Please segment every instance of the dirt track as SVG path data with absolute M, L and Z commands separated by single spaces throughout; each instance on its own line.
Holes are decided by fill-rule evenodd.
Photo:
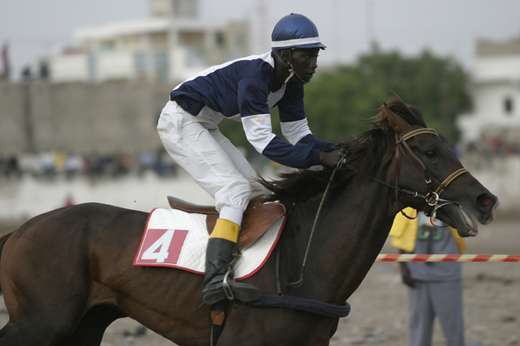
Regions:
M 465 263 L 463 267 L 464 303 L 464 312 L 466 328 L 466 345 L 495 346 L 520 345 L 520 263 Z M 360 287 L 349 300 L 352 310 L 350 316 L 341 320 L 337 332 L 331 342 L 331 346 L 348 345 L 373 345 L 402 346 L 407 345 L 407 333 L 406 290 L 400 279 L 396 263 L 375 263 L 373 267 Z M 520 254 L 520 219 L 498 217 L 496 221 L 488 226 L 481 226 L 479 237 L 467 240 L 468 253 L 495 254 Z M 123 319 L 112 324 L 106 332 L 102 346 L 128 345 L 157 346 L 175 345 L 150 331 L 145 329 L 138 323 L 129 319 Z M 442 333 L 437 323 L 434 338 L 434 345 L 444 345 Z M 0 325 L 4 325 L 9 320 L 2 300 L 0 304 Z M 381 253 L 395 253 L 394 249 L 386 246 Z M 15 224 L 0 226 L 0 233 L 9 229 Z M 139 333 L 144 331 L 144 335 L 129 335 Z

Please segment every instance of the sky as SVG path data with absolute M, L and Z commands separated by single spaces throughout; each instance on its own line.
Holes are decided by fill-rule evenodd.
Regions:
M 269 40 L 272 29 L 280 18 L 292 12 L 304 14 L 317 25 L 322 42 L 329 47 L 320 54 L 320 65 L 349 64 L 355 62 L 358 56 L 370 52 L 371 42 L 377 42 L 382 51 L 398 51 L 407 56 L 416 56 L 427 49 L 438 56 L 453 58 L 469 71 L 474 67 L 476 39 L 503 41 L 520 36 L 520 0 L 290 0 L 199 0 L 200 16 L 206 20 L 251 20 L 254 54 L 269 51 Z M 80 42 L 74 38 L 74 32 L 82 28 L 94 27 L 109 23 L 143 19 L 149 16 L 148 0 L 0 0 L 0 44 L 8 44 L 13 77 L 18 79 L 24 67 L 35 63 L 37 58 L 62 51 L 66 47 L 79 46 Z

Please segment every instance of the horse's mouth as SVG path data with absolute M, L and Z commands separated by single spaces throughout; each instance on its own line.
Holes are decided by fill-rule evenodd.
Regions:
M 473 215 L 467 211 L 464 207 L 455 205 L 448 205 L 438 210 L 437 215 L 438 218 L 457 230 L 459 235 L 462 237 L 472 237 L 478 235 L 478 226 L 476 221 Z
M 476 222 L 472 214 L 468 213 L 463 207 L 459 207 L 459 212 L 469 228 L 469 229 L 466 236 L 477 236 L 478 234 L 478 227 Z M 463 236 L 465 235 L 461 235 L 459 231 L 459 235 Z

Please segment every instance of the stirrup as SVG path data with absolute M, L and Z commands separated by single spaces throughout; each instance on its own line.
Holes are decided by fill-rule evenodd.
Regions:
M 229 301 L 234 301 L 235 299 L 234 295 L 230 286 L 228 282 L 228 276 L 230 275 L 231 271 L 231 267 L 229 267 L 228 270 L 225 275 L 222 282 L 222 286 L 224 293 L 226 297 Z

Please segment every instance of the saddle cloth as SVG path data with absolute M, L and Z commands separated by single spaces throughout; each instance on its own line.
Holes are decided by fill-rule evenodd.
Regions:
M 209 237 L 206 225 L 206 215 L 190 213 L 174 209 L 166 209 L 158 208 L 151 212 L 139 247 L 133 263 L 134 266 L 156 266 L 176 268 L 203 275 L 205 271 L 205 256 L 207 244 Z M 233 268 L 235 272 L 234 279 L 239 280 L 249 277 L 259 270 L 269 257 L 279 238 L 286 219 L 285 215 L 277 220 L 258 240 L 241 250 L 239 258 Z

